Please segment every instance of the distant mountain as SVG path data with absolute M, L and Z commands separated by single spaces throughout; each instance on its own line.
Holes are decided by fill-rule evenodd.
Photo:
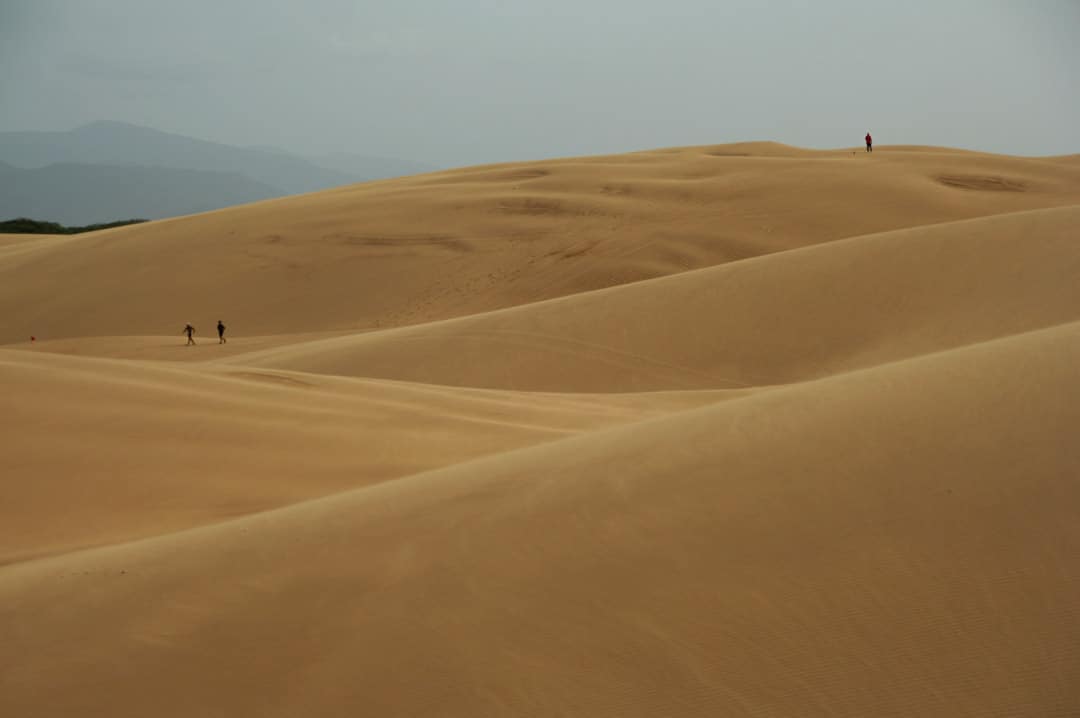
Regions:
M 238 173 L 276 188 L 280 194 L 304 193 L 359 181 L 353 175 L 320 167 L 298 157 L 260 150 L 235 147 L 162 132 L 153 129 L 115 122 L 95 122 L 67 132 L 0 132 L 0 161 L 24 168 L 39 168 L 61 163 L 111 165 L 132 165 L 215 172 Z
M 278 189 L 236 173 L 213 172 L 155 167 L 61 164 L 35 169 L 23 169 L 0 163 L 0 218 L 31 217 L 73 225 L 103 223 L 131 217 L 158 218 L 202 212 L 283 195 Z
M 288 155 L 293 154 L 286 150 L 272 145 L 250 145 L 242 148 L 247 149 L 279 155 Z
M 0 198 L 0 217 L 30 216 L 52 221 L 84 224 L 130 216 L 157 218 L 214 209 L 242 202 L 314 191 L 358 182 L 421 172 L 432 169 L 414 162 L 349 155 L 333 155 L 314 161 L 271 147 L 235 147 L 119 122 L 99 121 L 64 132 L 28 131 L 0 133 L 0 162 L 6 163 L 4 193 Z M 24 174 L 16 184 L 11 177 L 14 168 L 38 173 Z
M 369 179 L 379 179 L 432 172 L 442 168 L 413 161 L 391 158 L 343 153 L 336 153 L 307 158 L 313 163 L 322 167 Z

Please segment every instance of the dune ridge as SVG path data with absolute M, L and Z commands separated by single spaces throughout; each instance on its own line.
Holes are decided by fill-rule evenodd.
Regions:
M 341 337 L 240 355 L 225 361 L 329 374 L 370 376 L 504 388 L 575 391 L 734 388 L 782 383 L 1077 319 L 1080 308 L 1080 248 L 1075 241 L 1080 206 L 1005 215 L 862 237 L 578 295 L 426 325 Z M 692 331 L 670 321 L 681 312 L 704 322 Z
M 1072 432 L 1080 414 L 1068 396 L 1080 379 L 1072 359 L 1080 347 L 1080 323 L 1072 324 L 812 383 L 505 455 L 176 536 L 16 566 L 0 576 L 0 590 L 20 612 L 19 631 L 77 636 L 75 657 L 61 658 L 65 687 L 50 704 L 61 710 L 98 691 L 110 673 L 96 633 L 119 622 L 126 637 L 122 668 L 154 688 L 119 711 L 136 716 L 165 696 L 191 711 L 204 707 L 150 667 L 178 646 L 217 660 L 191 678 L 234 711 L 300 711 L 311 694 L 286 692 L 294 662 L 313 667 L 304 673 L 306 687 L 388 712 L 428 711 L 435 700 L 450 713 L 565 710 L 616 715 L 624 710 L 737 711 L 748 703 L 791 716 L 812 707 L 839 715 L 975 710 L 990 696 L 1003 715 L 1037 709 L 1063 716 L 1075 705 L 1078 584 L 1067 569 L 1080 549 L 1075 523 L 1077 451 Z M 289 658 L 264 685 L 274 664 L 251 664 L 243 646 L 264 641 L 263 628 L 283 610 L 307 629 L 273 639 Z M 437 667 L 443 674 L 430 694 L 403 689 Z M 1012 606 L 1008 628 L 984 618 L 1000 601 Z M 84 619 L 75 625 L 54 615 L 59 601 Z M 379 637 L 379 657 L 366 652 L 358 636 Z M 1016 421 L 1059 430 L 1015 433 Z M 235 684 L 261 686 L 257 696 L 238 696 Z M 1047 667 L 1016 682 L 1034 659 Z M 751 650 L 765 636 L 778 653 Z M 1040 586 L 1039 601 L 1024 600 L 1033 583 Z M 71 584 L 97 587 L 83 599 Z M 16 676 L 35 670 L 33 663 L 13 666 Z M 403 680 L 397 673 L 404 664 L 418 672 Z M 342 620 L 356 632 L 333 636 Z M 937 684 L 936 691 L 910 691 L 912 685 Z M 927 403 L 940 408 L 928 426 Z M 224 668 L 229 684 L 213 679 Z
M 72 242 L 48 243 L 0 264 L 0 302 L 10 317 L 0 328 L 0 344 L 23 341 L 32 334 L 42 338 L 168 334 L 190 321 L 205 333 L 223 313 L 246 336 L 380 329 L 484 312 L 849 237 L 995 214 L 1076 204 L 1080 188 L 1080 169 L 1068 161 L 932 151 L 882 153 L 871 160 L 845 151 L 810 151 L 756 143 L 465 169 L 354 186 L 78 236 Z M 949 187 L 939 177 L 999 179 L 1023 185 L 1025 191 L 1005 192 Z
M 377 715 L 1072 716 L 1080 710 L 1080 369 L 1080 168 L 1073 157 L 1019 158 L 927 147 L 877 147 L 874 155 L 747 143 L 471 168 L 363 185 L 67 238 L 0 238 L 0 507 L 0 715 Z M 207 335 L 220 315 L 230 327 L 226 345 Z M 201 328 L 193 348 L 178 333 L 186 320 Z

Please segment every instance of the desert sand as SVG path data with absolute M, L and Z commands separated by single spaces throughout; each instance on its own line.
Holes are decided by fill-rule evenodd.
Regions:
M 1021 158 L 929 147 L 875 147 L 874 155 L 750 143 L 480 167 L 378 182 L 76 236 L 0 236 L 0 715 L 11 716 L 1074 716 L 1080 713 L 1080 173 L 1077 157 Z M 187 321 L 199 330 L 193 348 L 180 334 Z M 219 317 L 230 327 L 221 346 L 213 329 Z

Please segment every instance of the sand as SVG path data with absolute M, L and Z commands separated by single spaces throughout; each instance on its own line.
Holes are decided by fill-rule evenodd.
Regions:
M 0 239 L 0 716 L 335 716 L 1071 716 L 1080 714 L 1080 166 L 1075 158 L 1017 158 L 935 148 L 880 146 L 873 155 L 752 143 L 473 168 L 373 183 L 82 235 Z M 219 317 L 229 326 L 227 345 L 210 336 Z M 192 348 L 179 333 L 187 321 L 199 330 Z

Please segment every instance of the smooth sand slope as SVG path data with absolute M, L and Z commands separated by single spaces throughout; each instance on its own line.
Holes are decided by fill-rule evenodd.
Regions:
M 1080 702 L 1080 543 L 1078 465 L 1080 323 L 790 388 L 662 419 L 487 459 L 185 534 L 17 565 L 0 572 L 0 601 L 15 651 L 6 655 L 4 702 L 15 715 L 106 711 L 111 715 L 293 715 L 297 713 L 397 715 L 1073 715 Z
M 893 716 L 1072 716 L 1080 714 L 1080 182 L 1076 158 L 1022 159 L 930 148 L 881 148 L 872 157 L 755 143 L 471 169 L 367 185 L 86 235 L 0 241 L 0 398 L 0 716 Z M 178 329 L 190 320 L 208 334 L 219 315 L 230 325 L 231 342 L 184 347 Z
M 0 343 L 82 336 L 171 335 L 190 322 L 206 334 L 220 317 L 242 336 L 383 328 L 487 311 L 869 233 L 1015 211 L 1075 204 L 1080 193 L 1080 166 L 1066 160 L 1024 159 L 924 148 L 881 152 L 872 158 L 846 151 L 813 152 L 766 143 L 659 151 L 626 155 L 478 168 L 351 186 L 327 192 L 64 238 L 0 262 Z
M 5 447 L 0 463 L 4 476 L 22 479 L 4 481 L 4 505 L 9 514 L 0 525 L 0 565 L 39 555 L 177 530 L 379 482 L 489 454 L 723 399 L 731 393 L 709 392 L 638 395 L 552 395 L 453 389 L 257 370 L 196 371 L 147 363 L 88 360 L 51 354 L 0 350 Z
M 444 384 L 555 391 L 632 391 L 697 388 L 740 388 L 796 381 L 976 342 L 1080 318 L 1080 204 L 1073 207 L 1025 212 L 862 237 L 455 320 L 273 348 L 232 358 L 230 362 L 329 374 L 376 376 Z

